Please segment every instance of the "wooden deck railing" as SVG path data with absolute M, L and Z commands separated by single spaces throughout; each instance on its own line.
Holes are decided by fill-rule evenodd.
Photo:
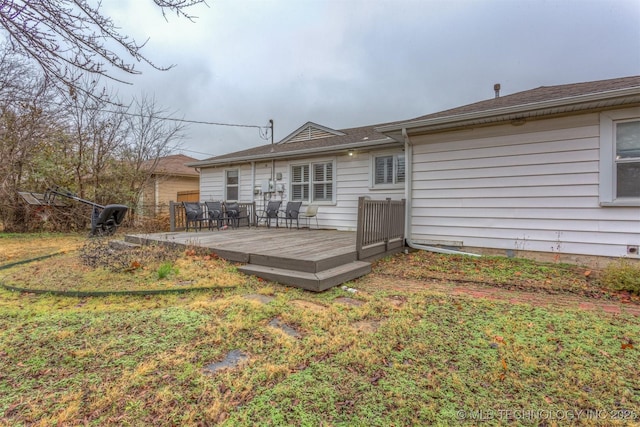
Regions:
M 169 205 L 170 223 L 170 231 L 174 232 L 177 231 L 182 231 L 186 230 L 186 215 L 183 203 L 170 201 Z M 241 211 L 246 211 L 247 215 L 241 215 L 240 226 L 245 225 L 251 226 L 255 224 L 255 202 L 238 202 Z M 201 202 L 201 205 L 206 218 L 208 216 L 207 208 L 205 204 Z
M 365 259 L 395 249 L 400 248 L 404 246 L 405 211 L 405 200 L 392 200 L 388 198 L 385 200 L 371 200 L 365 197 L 359 197 L 358 204 L 357 234 L 356 237 L 356 248 L 358 255 L 358 259 Z

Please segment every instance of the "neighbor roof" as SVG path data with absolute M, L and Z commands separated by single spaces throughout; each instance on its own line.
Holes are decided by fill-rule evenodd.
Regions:
M 640 76 L 628 77 L 597 81 L 551 86 L 543 86 L 533 89 L 487 100 L 415 118 L 410 120 L 389 125 L 380 125 L 375 129 L 398 140 L 402 129 L 418 131 L 440 130 L 458 126 L 484 124 L 501 121 L 523 119 L 545 115 L 573 112 L 639 102 L 640 98 Z
M 191 176 L 195 177 L 199 176 L 198 172 L 192 168 L 185 165 L 191 162 L 197 161 L 197 159 L 181 154 L 175 154 L 159 158 L 155 169 L 153 173 L 157 175 Z M 148 161 L 144 163 L 146 167 L 150 167 L 153 165 L 153 161 Z
M 317 154 L 323 154 L 334 153 L 338 151 L 391 144 L 395 144 L 394 140 L 376 131 L 374 125 L 347 129 L 335 130 L 310 122 L 309 121 L 277 144 L 269 144 L 214 157 L 204 160 L 190 163 L 189 166 L 196 167 L 202 167 L 259 160 L 268 160 L 272 159 L 302 157 Z M 310 124 L 313 129 L 320 129 L 326 132 L 327 137 L 314 137 L 309 130 Z M 301 133 L 308 133 L 312 139 L 298 140 Z

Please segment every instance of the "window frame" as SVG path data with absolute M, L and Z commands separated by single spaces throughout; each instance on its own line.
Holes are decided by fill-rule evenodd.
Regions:
M 239 201 L 240 197 L 240 170 L 241 169 L 237 168 L 224 169 L 224 201 Z M 235 171 L 237 175 L 237 184 L 229 184 L 228 181 L 229 176 L 228 173 Z M 229 187 L 236 187 L 237 197 L 236 199 L 229 198 Z
M 616 140 L 616 124 L 621 123 L 635 121 L 640 121 L 640 108 L 602 112 L 600 115 L 600 147 L 599 170 L 599 200 L 601 206 L 640 206 L 640 197 L 617 197 L 617 166 L 618 162 L 616 158 L 617 151 Z M 631 161 L 625 160 L 625 164 Z
M 302 162 L 290 163 L 289 168 L 290 176 L 289 189 L 290 201 L 301 201 L 305 205 L 311 204 L 320 205 L 336 205 L 336 159 L 320 159 L 322 160 L 317 160 Z M 314 200 L 314 188 L 315 184 L 331 185 L 331 200 Z M 314 165 L 326 165 L 331 163 L 331 173 L 330 180 L 315 181 Z M 304 182 L 294 182 L 294 168 L 298 167 L 308 167 L 308 181 Z M 293 198 L 294 192 L 293 188 L 297 185 L 306 185 L 308 197 L 306 198 Z M 304 190 L 302 192 L 304 195 Z
M 370 171 L 370 189 L 374 190 L 377 189 L 397 189 L 405 187 L 406 179 L 406 157 L 404 152 L 399 152 L 380 152 L 371 154 Z M 387 158 L 392 157 L 392 176 L 393 182 L 380 183 L 376 183 L 377 169 L 377 159 L 382 158 Z M 405 162 L 403 180 L 401 181 L 398 180 L 399 177 L 398 172 L 400 171 L 398 157 L 403 157 Z

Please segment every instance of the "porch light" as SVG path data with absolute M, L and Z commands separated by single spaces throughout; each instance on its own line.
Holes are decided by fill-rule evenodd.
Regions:
M 353 150 L 349 150 L 348 152 L 348 156 L 352 157 L 353 155 Z

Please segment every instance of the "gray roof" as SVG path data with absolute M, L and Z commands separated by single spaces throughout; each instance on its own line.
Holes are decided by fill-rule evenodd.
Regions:
M 371 146 L 382 146 L 396 143 L 394 140 L 376 131 L 374 125 L 339 130 L 340 135 L 295 142 L 286 142 L 286 140 L 291 139 L 291 135 L 287 136 L 281 143 L 263 145 L 214 157 L 197 162 L 189 163 L 188 166 L 202 167 L 271 159 L 305 157 L 316 154 L 325 154 L 338 152 L 344 150 L 363 148 Z
M 551 86 L 545 86 L 426 115 L 409 120 L 337 130 L 338 135 L 295 142 L 288 142 L 309 125 L 329 131 L 333 130 L 309 121 L 277 144 L 268 144 L 191 163 L 187 166 L 202 167 L 269 159 L 305 157 L 316 154 L 334 153 L 343 150 L 391 145 L 396 141 L 403 142 L 402 129 L 412 132 L 434 132 L 459 126 L 480 125 L 560 114 L 607 108 L 614 106 L 640 103 L 640 75 L 606 80 Z
M 398 140 L 402 139 L 400 133 L 401 129 L 424 131 L 438 131 L 456 126 L 494 123 L 500 121 L 518 120 L 540 116 L 560 114 L 611 107 L 614 106 L 640 102 L 640 75 L 606 80 L 551 86 L 544 86 L 463 106 L 426 115 L 402 122 L 376 126 L 377 130 Z

